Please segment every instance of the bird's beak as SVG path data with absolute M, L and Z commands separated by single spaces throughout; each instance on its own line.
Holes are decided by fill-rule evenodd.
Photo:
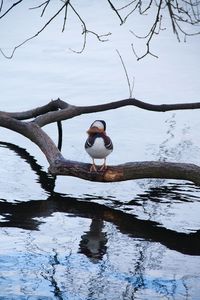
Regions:
M 103 133 L 104 131 L 104 130 L 97 127 L 93 127 L 89 128 L 90 129 L 86 132 L 89 134 L 96 133 Z

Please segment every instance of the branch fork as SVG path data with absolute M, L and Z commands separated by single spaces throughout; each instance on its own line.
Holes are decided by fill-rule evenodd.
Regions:
M 61 121 L 76 117 L 83 114 L 94 113 L 118 108 L 126 106 L 134 106 L 151 111 L 163 112 L 175 110 L 200 109 L 200 102 L 190 103 L 167 104 L 157 105 L 148 103 L 132 98 L 122 100 L 99 105 L 85 106 L 73 106 L 60 99 L 50 101 L 48 104 L 34 109 L 22 112 L 0 112 L 0 126 L 18 132 L 36 144 L 44 154 L 49 163 L 49 172 L 54 175 L 59 175 L 72 176 L 86 180 L 100 182 L 114 182 L 138 179 L 147 178 L 159 178 L 183 180 L 189 180 L 200 186 L 200 167 L 193 164 L 155 161 L 131 162 L 113 166 L 107 166 L 106 171 L 90 172 L 91 164 L 65 159 L 60 151 L 62 146 L 62 132 Z M 42 128 L 46 125 L 57 121 L 59 132 L 59 146 L 57 147 L 50 137 Z

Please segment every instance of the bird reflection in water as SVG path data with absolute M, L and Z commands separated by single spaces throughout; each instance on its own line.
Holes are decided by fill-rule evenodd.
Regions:
M 93 218 L 90 227 L 89 231 L 85 232 L 86 233 L 81 236 L 81 240 L 79 246 L 80 247 L 79 252 L 85 255 L 94 263 L 96 263 L 103 258 L 103 256 L 106 252 L 107 247 L 106 246 L 107 241 L 107 237 L 105 232 L 103 232 L 104 223 L 102 219 Z

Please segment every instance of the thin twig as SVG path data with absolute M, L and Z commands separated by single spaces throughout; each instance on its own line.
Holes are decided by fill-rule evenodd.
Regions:
M 126 21 L 130 15 L 132 15 L 133 12 L 137 9 L 139 5 L 139 1 L 138 1 L 133 9 L 128 13 L 124 19 L 124 22 L 126 22 Z
M 67 16 L 68 9 L 68 5 L 66 5 L 65 9 L 65 13 L 63 23 L 62 32 L 64 32 L 66 26 Z
M 136 53 L 132 45 L 133 52 L 136 56 L 138 60 L 143 58 L 149 54 L 155 57 L 158 57 L 150 51 L 151 42 L 156 34 L 159 34 L 162 29 L 162 15 L 161 10 L 168 10 L 168 13 L 171 20 L 173 31 L 179 41 L 181 40 L 180 37 L 194 36 L 200 33 L 197 27 L 200 25 L 200 0 L 150 0 L 146 3 L 141 0 L 126 1 L 128 3 L 120 8 L 115 7 L 112 0 L 107 0 L 111 8 L 117 15 L 122 25 L 125 22 L 129 16 L 133 14 L 137 10 L 139 15 L 144 15 L 148 13 L 151 7 L 156 7 L 152 4 L 156 3 L 157 11 L 155 18 L 153 19 L 153 23 L 146 36 L 138 36 L 131 30 L 130 32 L 138 38 L 146 39 L 146 52 L 140 58 Z M 51 22 L 54 19 L 58 16 L 63 9 L 65 9 L 62 30 L 64 32 L 67 22 L 68 4 L 71 8 L 80 21 L 82 27 L 83 43 L 80 51 L 73 51 L 77 53 L 82 53 L 86 46 L 88 32 L 89 33 L 95 36 L 101 42 L 107 41 L 107 36 L 112 33 L 101 35 L 91 30 L 88 30 L 86 22 L 83 19 L 81 14 L 71 5 L 70 0 L 60 0 L 64 4 L 36 34 L 28 38 L 14 48 L 10 56 L 5 54 L 1 48 L 0 51 L 5 58 L 12 58 L 17 49 L 29 41 L 37 37 Z M 43 0 L 42 3 L 34 7 L 30 8 L 31 9 L 43 8 L 42 10 L 41 17 L 43 16 L 51 0 Z M 24 0 L 16 0 L 0 17 L 1 20 L 4 17 L 16 6 Z M 2 13 L 4 6 L 4 0 L 0 0 L 0 13 Z M 188 24 L 194 28 L 194 32 L 187 29 L 189 28 L 184 28 L 184 24 Z M 121 11 L 125 12 L 126 8 L 129 11 L 123 19 L 121 15 Z
M 109 40 L 104 38 L 112 34 L 109 32 L 110 33 L 100 35 L 93 31 L 89 30 L 88 29 L 85 22 L 77 11 L 71 3 L 69 1 L 69 5 L 75 14 L 78 18 L 82 25 L 82 34 L 84 35 L 84 39 L 83 44 L 81 50 L 77 51 L 72 49 L 71 50 L 76 53 L 81 54 L 84 50 L 86 46 L 87 40 L 87 34 L 90 33 L 94 35 L 99 41 L 104 42 Z
M 153 0 L 150 0 L 149 4 L 147 6 L 143 11 L 142 8 L 141 10 L 142 6 L 140 6 L 140 14 L 143 15 L 149 10 L 152 4 Z
M 39 5 L 32 7 L 28 8 L 31 10 L 37 9 L 43 7 L 41 6 L 45 6 L 45 7 L 49 4 L 50 0 L 48 0 L 44 2 Z
M 149 54 L 156 58 L 158 58 L 158 56 L 154 54 L 150 51 L 150 44 L 152 39 L 155 34 L 158 34 L 159 30 L 161 29 L 161 24 L 162 16 L 160 14 L 161 9 L 163 0 L 159 0 L 161 1 L 159 2 L 156 16 L 155 20 L 147 35 L 143 37 L 137 36 L 139 38 L 147 39 L 146 46 L 146 52 L 141 56 L 136 55 L 137 59 L 138 60 L 142 59 Z M 134 54 L 136 54 L 135 50 L 132 43 L 132 49 Z M 129 31 L 133 34 L 136 36 L 135 33 L 132 32 L 134 31 Z M 156 30 L 158 26 L 158 32 Z
M 69 2 L 69 0 L 56 12 L 57 13 L 53 15 L 48 21 L 37 33 L 30 37 L 25 40 L 21 43 L 16 46 L 15 47 L 12 52 L 10 56 L 6 55 L 2 50 L 0 47 L 0 51 L 5 58 L 10 59 L 12 58 L 16 50 L 20 47 L 25 44 L 29 41 L 35 38 L 50 24 L 53 20 L 54 19 L 56 18 Z
M 172 26 L 173 31 L 177 38 L 180 43 L 180 41 L 179 35 L 176 29 L 176 23 L 175 25 L 174 15 L 170 1 L 167 1 L 167 5 L 169 13 Z
M 116 14 L 120 20 L 121 21 L 121 25 L 120 23 L 121 26 L 124 22 L 118 11 L 110 0 L 107 0 L 109 4 L 112 9 Z
M 77 51 L 73 50 L 72 51 L 80 54 L 81 53 L 84 51 L 86 45 L 87 37 L 87 29 L 86 24 L 83 19 L 82 19 L 80 15 L 77 11 L 72 5 L 70 2 L 69 5 L 73 11 L 80 21 L 82 25 L 83 30 L 82 31 L 83 36 L 84 34 L 84 39 L 83 44 L 81 50 Z
M 46 4 L 43 9 L 41 15 L 42 18 L 50 2 L 50 0 L 49 0 L 45 2 L 47 3 Z
M 132 98 L 132 96 L 134 85 L 134 79 L 133 82 L 132 86 L 131 86 L 127 70 L 125 64 L 121 55 L 119 51 L 116 49 L 116 51 L 119 57 L 123 67 L 127 81 L 129 92 L 129 98 Z
M 1 0 L 0 9 L 0 13 L 3 7 L 3 0 Z
M 117 9 L 119 10 L 117 11 L 122 10 L 123 10 L 130 6 L 138 0 L 134 0 L 125 5 Z
M 133 44 L 132 42 L 131 47 L 133 52 L 137 60 L 139 60 L 139 56 L 138 56 L 136 51 L 133 45 Z
M 2 18 L 7 14 L 16 6 L 22 2 L 24 0 L 20 0 L 18 1 L 12 4 L 14 5 L 10 6 L 10 8 L 6 11 L 5 12 L 5 13 L 0 16 L 0 20 Z M 3 5 L 3 0 L 1 3 L 1 9 Z

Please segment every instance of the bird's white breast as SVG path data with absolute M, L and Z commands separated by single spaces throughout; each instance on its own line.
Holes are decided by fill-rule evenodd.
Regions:
M 106 149 L 104 142 L 104 141 L 101 137 L 97 137 L 99 138 L 96 138 L 93 145 L 91 146 L 93 147 L 86 148 L 87 153 L 93 158 L 98 159 L 102 159 L 109 155 L 112 151 L 113 150 Z

